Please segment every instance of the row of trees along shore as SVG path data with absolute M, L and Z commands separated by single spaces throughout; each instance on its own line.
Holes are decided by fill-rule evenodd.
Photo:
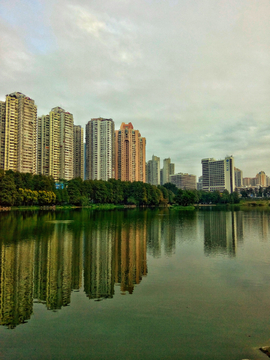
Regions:
M 130 182 L 112 179 L 107 181 L 99 180 L 83 180 L 78 178 L 67 181 L 63 180 L 63 189 L 56 189 L 54 178 L 41 175 L 35 175 L 28 173 L 13 172 L 12 170 L 5 171 L 0 168 L 0 206 L 18 206 L 49 205 L 65 205 L 69 204 L 79 206 L 87 206 L 93 204 L 106 204 L 125 205 L 148 206 L 166 206 L 169 204 L 175 204 L 185 206 L 198 203 L 211 204 L 239 203 L 239 198 L 237 192 L 230 194 L 226 190 L 222 193 L 217 191 L 213 192 L 209 192 L 193 190 L 184 190 L 178 189 L 173 183 L 168 183 L 163 186 L 156 186 L 141 182 Z

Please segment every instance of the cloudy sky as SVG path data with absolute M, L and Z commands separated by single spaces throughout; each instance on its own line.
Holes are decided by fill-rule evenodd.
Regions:
M 38 107 L 38 115 L 47 114 L 52 107 L 60 106 L 73 114 L 75 123 L 84 126 L 92 118 L 101 116 L 114 119 L 117 130 L 122 122 L 131 122 L 147 140 L 147 161 L 154 154 L 162 159 L 169 157 L 176 165 L 176 172 L 186 172 L 201 176 L 201 158 L 212 157 L 219 159 L 232 154 L 235 158 L 235 165 L 243 170 L 244 176 L 255 176 L 258 171 L 263 170 L 270 176 L 270 0 L 66 0 L 65 0 L 0 0 L 0 100 L 4 100 L 7 93 L 19 91 L 34 99 Z

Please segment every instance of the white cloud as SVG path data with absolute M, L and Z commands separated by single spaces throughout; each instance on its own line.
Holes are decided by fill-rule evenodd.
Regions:
M 270 168 L 267 145 L 269 129 L 270 103 L 270 25 L 269 21 L 270 5 L 268 1 L 241 0 L 237 1 L 194 0 L 164 1 L 136 0 L 65 1 L 61 0 L 56 1 L 40 1 L 43 11 L 38 15 L 39 25 L 31 22 L 31 16 L 14 14 L 15 23 L 3 18 L 1 29 L 0 62 L 2 99 L 6 93 L 18 90 L 27 94 L 36 100 L 39 114 L 47 113 L 53 106 L 60 105 L 74 114 L 75 123 L 83 125 L 93 116 L 113 117 L 118 128 L 122 121 L 131 122 L 147 139 L 147 159 L 155 154 L 163 159 L 170 156 L 178 171 L 201 174 L 201 157 L 221 158 L 234 153 L 236 166 L 243 169 L 245 176 L 254 176 L 255 169 L 265 170 L 270 176 Z M 38 34 L 34 35 L 33 28 L 40 29 Z

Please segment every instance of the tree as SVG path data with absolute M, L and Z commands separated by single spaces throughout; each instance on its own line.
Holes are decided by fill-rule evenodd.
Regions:
M 1 176 L 0 179 L 0 205 L 3 206 L 13 206 L 18 196 L 18 193 L 15 185 L 13 176 L 11 175 L 7 175 L 5 176 Z
M 176 195 L 178 191 L 178 189 L 176 185 L 169 182 L 167 184 L 166 182 L 163 186 L 168 190 L 170 190 Z
M 195 203 L 196 197 L 195 193 L 189 190 L 185 190 L 179 189 L 177 194 L 175 198 L 175 202 L 179 205 L 183 206 L 187 206 Z

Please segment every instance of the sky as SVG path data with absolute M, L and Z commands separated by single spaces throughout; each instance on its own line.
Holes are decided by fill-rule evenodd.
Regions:
M 38 109 L 38 116 L 48 114 L 52 107 L 60 106 L 74 115 L 74 123 L 84 127 L 89 120 L 97 117 L 112 118 L 115 123 L 115 129 L 119 129 L 122 122 L 131 122 L 146 140 L 146 159 L 150 160 L 153 155 L 159 156 L 161 160 L 170 157 L 175 166 L 175 172 L 184 172 L 201 176 L 201 158 L 223 159 L 228 155 L 234 155 L 235 166 L 243 170 L 243 177 L 254 177 L 261 169 L 270 175 L 270 0 L 94 0 L 0 0 L 0 100 L 5 100 L 6 94 L 18 91 L 34 99 Z

